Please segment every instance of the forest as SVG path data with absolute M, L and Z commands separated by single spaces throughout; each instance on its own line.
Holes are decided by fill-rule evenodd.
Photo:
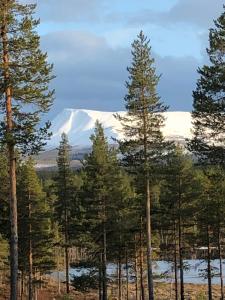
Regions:
M 0 0 L 0 6 L 0 210 L 0 299 L 40 299 L 119 299 L 161 300 L 166 299 L 182 300 L 187 299 L 224 299 L 224 277 L 223 270 L 225 251 L 225 151 L 225 9 L 214 23 L 214 27 L 209 30 L 208 65 L 199 67 L 196 87 L 193 93 L 193 136 L 183 144 L 163 138 L 162 130 L 165 120 L 163 113 L 169 109 L 158 93 L 159 76 L 156 69 L 149 38 L 141 31 L 131 44 L 131 62 L 127 69 L 128 74 L 124 104 L 127 112 L 126 116 L 114 115 L 122 124 L 125 139 L 107 141 L 102 124 L 97 121 L 94 133 L 90 136 L 92 151 L 82 159 L 80 168 L 71 168 L 71 145 L 66 134 L 62 132 L 61 141 L 57 149 L 57 171 L 36 170 L 35 156 L 45 149 L 46 141 L 51 138 L 51 124 L 47 121 L 43 126 L 42 117 L 49 112 L 54 101 L 55 93 L 50 84 L 55 77 L 53 64 L 49 63 L 47 53 L 41 52 L 40 39 L 36 29 L 39 23 L 34 16 L 36 5 L 21 3 L 15 0 Z M 201 278 L 205 284 L 190 288 L 184 279 L 194 260 L 201 264 L 196 277 Z M 161 262 L 166 263 L 168 269 L 157 273 L 157 265 Z

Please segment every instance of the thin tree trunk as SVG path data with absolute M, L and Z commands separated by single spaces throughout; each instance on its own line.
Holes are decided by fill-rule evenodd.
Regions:
M 148 284 L 149 296 L 149 300 L 154 300 L 153 280 L 152 263 L 152 255 L 151 236 L 151 210 L 150 205 L 151 207 L 150 192 L 149 181 L 148 176 L 149 178 L 149 174 L 147 171 L 146 188 L 146 210 L 147 230 L 147 262 Z
M 103 300 L 107 300 L 107 255 L 106 253 L 107 249 L 106 234 L 106 230 L 105 223 L 104 221 L 103 230 L 103 267 L 102 271 L 103 275 Z
M 138 284 L 139 280 L 138 273 L 138 257 L 137 250 L 136 239 L 136 235 L 135 237 L 135 280 L 136 278 L 135 283 L 136 299 L 137 300 L 138 300 L 139 296 L 138 298 L 139 295 L 138 294 Z
M 21 295 L 20 293 L 21 300 L 23 300 L 24 288 L 24 272 L 22 269 L 21 276 Z
M 207 269 L 208 285 L 208 299 L 210 300 L 214 299 L 212 297 L 212 290 L 211 273 L 211 252 L 210 245 L 209 228 L 209 224 L 207 227 Z
M 152 247 L 151 243 L 152 239 L 151 232 L 151 200 L 150 189 L 149 170 L 148 153 L 148 149 L 147 128 L 147 114 L 148 116 L 147 108 L 144 108 L 143 116 L 144 142 L 143 144 L 144 148 L 144 168 L 145 174 L 146 196 L 146 223 L 147 245 L 147 263 L 148 285 L 148 290 L 149 300 L 154 300 L 153 280 L 152 263 Z M 142 90 L 142 99 L 144 102 L 144 90 Z
M 61 287 L 60 272 L 60 261 L 59 263 L 60 255 L 60 251 L 58 247 L 57 252 L 57 265 L 58 279 L 58 293 L 60 296 L 61 292 Z
M 178 300 L 178 278 L 177 274 L 178 276 L 177 271 L 177 250 L 176 235 L 176 225 L 174 222 L 174 267 L 175 283 L 175 300 Z
M 66 274 L 66 293 L 69 294 L 70 292 L 70 287 L 69 270 L 69 249 L 68 244 L 69 240 L 68 235 L 68 216 L 67 199 L 63 200 L 65 201 L 65 256 Z M 66 191 L 66 188 L 65 189 Z
M 126 260 L 126 299 L 129 300 L 129 272 L 128 261 L 128 257 L 127 248 L 125 252 Z
M 143 227 L 142 219 L 141 217 L 141 221 L 140 238 L 140 280 L 141 296 L 141 300 L 145 300 L 145 291 L 144 286 L 143 269 L 143 235 L 142 228 L 143 230 L 142 226 Z
M 17 300 L 17 291 L 18 269 L 18 239 L 17 216 L 17 206 L 16 183 L 16 162 L 14 146 L 14 142 L 12 138 L 13 125 L 12 108 L 12 93 L 9 81 L 10 81 L 9 68 L 8 38 L 7 35 L 7 22 L 6 17 L 8 8 L 7 5 L 7 1 L 5 1 L 3 20 L 3 25 L 1 28 L 1 36 L 3 48 L 3 72 L 5 87 L 5 92 L 6 124 L 6 128 L 8 136 L 7 142 L 8 154 L 9 167 L 10 187 L 10 221 L 11 225 L 10 238 L 10 300 Z
M 65 249 L 65 256 L 66 272 L 66 292 L 68 295 L 70 291 L 69 280 L 69 259 L 68 246 L 66 242 Z
M 122 278 L 121 263 L 121 255 L 119 252 L 119 256 L 118 271 L 118 276 L 119 274 L 118 279 L 118 288 L 119 286 L 118 291 L 118 296 L 119 300 L 122 300 Z
M 34 287 L 34 300 L 38 300 L 38 290 L 37 283 Z M 38 270 L 34 269 L 34 278 L 36 282 L 37 280 L 37 271 Z
M 99 272 L 99 300 L 102 300 L 102 253 L 100 253 L 100 257 Z
M 220 223 L 218 225 L 218 247 L 219 257 L 220 273 L 220 279 L 221 295 L 221 300 L 224 300 L 224 295 L 223 280 L 223 276 L 222 261 L 221 245 L 221 238 Z
M 28 206 L 29 212 L 29 283 L 28 281 L 29 288 L 28 299 L 31 300 L 33 299 L 33 261 L 32 244 L 32 233 L 31 216 L 31 204 L 30 202 Z M 29 202 L 30 200 L 30 192 L 29 194 Z
M 180 296 L 181 300 L 184 300 L 184 282 L 183 265 L 183 249 L 182 232 L 182 228 L 181 211 L 181 186 L 180 177 L 179 179 L 179 197 L 178 202 L 179 210 L 178 227 L 178 238 L 179 254 L 179 258 L 180 276 Z

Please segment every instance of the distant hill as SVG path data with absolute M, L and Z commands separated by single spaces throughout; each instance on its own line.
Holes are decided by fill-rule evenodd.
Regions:
M 51 129 L 53 134 L 51 139 L 48 143 L 45 152 L 43 152 L 36 158 L 37 162 L 37 168 L 55 168 L 56 164 L 57 148 L 61 139 L 61 135 L 64 131 L 68 135 L 69 141 L 72 147 L 71 158 L 72 162 L 72 166 L 76 167 L 80 165 L 80 160 L 83 158 L 84 154 L 89 152 L 91 144 L 90 137 L 94 132 L 95 124 L 97 120 L 102 124 L 105 130 L 105 134 L 111 144 L 115 143 L 112 138 L 124 139 L 121 123 L 114 117 L 115 112 L 106 112 L 81 109 L 65 109 L 52 120 L 52 125 Z M 167 139 L 176 141 L 183 144 L 186 138 L 190 138 L 192 125 L 191 118 L 191 114 L 188 112 L 181 112 L 177 111 L 175 112 L 169 112 L 163 113 L 166 119 L 164 128 L 163 129 L 163 134 Z M 118 114 L 123 115 L 127 114 L 123 111 L 119 111 Z

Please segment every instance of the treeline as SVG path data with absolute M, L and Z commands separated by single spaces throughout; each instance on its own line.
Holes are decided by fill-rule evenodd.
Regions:
M 0 134 L 1 139 L 0 170 L 1 185 L 0 190 L 0 264 L 2 279 L 10 278 L 10 300 L 29 295 L 27 299 L 34 299 L 38 291 L 45 283 L 45 275 L 57 271 L 59 282 L 62 270 L 67 294 L 72 288 L 85 292 L 93 289 L 99 291 L 99 300 L 109 299 L 108 286 L 115 286 L 118 299 L 130 298 L 129 286 L 132 281 L 136 287 L 136 298 L 153 300 L 155 296 L 153 267 L 156 260 L 172 261 L 174 272 L 174 299 L 185 299 L 184 270 L 188 267 L 184 259 L 200 257 L 207 261 L 207 268 L 201 273 L 208 281 L 208 299 L 213 299 L 212 277 L 219 276 L 221 284 L 221 299 L 224 299 L 222 266 L 224 253 L 224 200 L 225 184 L 224 160 L 225 156 L 224 137 L 224 105 L 225 79 L 224 56 L 225 12 L 215 22 L 215 26 L 210 30 L 208 55 L 210 64 L 198 70 L 199 76 L 196 89 L 193 93 L 193 138 L 187 141 L 186 149 L 163 138 L 162 129 L 165 119 L 163 114 L 168 108 L 161 100 L 157 92 L 157 87 L 160 77 L 156 73 L 149 40 L 142 31 L 132 45 L 132 61 L 128 70 L 127 93 L 125 97 L 126 116 L 114 116 L 122 123 L 124 138 L 117 142 L 119 148 L 112 148 L 106 139 L 102 125 L 97 122 L 94 134 L 91 136 L 92 150 L 82 161 L 82 168 L 76 171 L 70 168 L 70 146 L 66 134 L 62 134 L 57 160 L 58 170 L 51 178 L 45 179 L 37 175 L 32 157 L 42 149 L 50 135 L 48 130 L 51 125 L 47 122 L 43 128 L 39 128 L 42 114 L 48 112 L 54 97 L 54 91 L 49 90 L 49 83 L 53 78 L 52 65 L 47 63 L 47 55 L 40 50 L 40 41 L 35 29 L 39 22 L 33 18 L 35 6 L 19 4 L 16 0 L 2 0 L 0 4 L 0 59 L 1 63 L 0 82 L 1 119 Z M 70 268 L 78 268 L 82 272 L 71 279 Z M 214 258 L 219 258 L 219 268 L 215 271 L 211 263 Z M 109 271 L 111 264 L 117 269 L 116 280 Z M 126 276 L 124 293 L 124 268 Z
M 19 291 L 24 297 L 28 294 L 31 300 L 40 288 L 48 283 L 43 275 L 54 272 L 56 278 L 65 283 L 68 294 L 73 288 L 84 293 L 93 290 L 99 290 L 99 299 L 107 299 L 107 287 L 114 285 L 114 293 L 120 299 L 130 299 L 130 283 L 135 284 L 136 298 L 147 299 L 146 281 L 147 248 L 145 192 L 143 194 L 143 173 L 130 172 L 119 159 L 118 150 L 111 147 L 106 140 L 101 124 L 97 123 L 95 131 L 92 137 L 92 152 L 84 158 L 82 169 L 75 171 L 70 168 L 70 148 L 67 137 L 64 133 L 58 151 L 58 170 L 51 179 L 43 179 L 40 172 L 38 177 L 31 159 L 19 162 L 17 174 L 19 246 Z M 222 257 L 223 258 L 225 200 L 225 174 L 223 169 L 216 166 L 203 167 L 194 165 L 192 157 L 183 150 L 180 146 L 176 146 L 166 155 L 150 178 L 151 186 L 151 211 L 152 221 L 151 240 L 154 261 L 161 260 L 172 263 L 174 283 L 174 299 L 185 299 L 184 271 L 189 267 L 185 259 L 205 259 L 208 265 L 199 276 L 208 279 L 209 292 L 213 295 L 211 280 L 215 275 L 221 279 L 221 296 L 223 289 Z M 1 189 L 1 245 L 3 245 L 0 258 L 2 276 L 8 276 L 8 242 L 9 233 L 7 184 L 2 184 Z M 2 182 L 7 182 L 7 162 L 4 150 L 0 156 L 1 167 L 0 176 Z M 216 271 L 211 264 L 213 259 L 219 259 L 220 263 Z M 81 272 L 76 276 L 71 275 L 71 267 Z M 158 279 L 153 273 L 153 279 Z

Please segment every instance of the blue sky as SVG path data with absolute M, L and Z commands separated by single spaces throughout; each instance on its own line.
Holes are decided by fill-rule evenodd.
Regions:
M 204 50 L 208 45 L 208 29 L 213 26 L 213 21 L 223 12 L 223 0 L 218 0 L 81 0 L 37 0 L 37 15 L 42 20 L 38 30 L 41 36 L 41 43 L 43 50 L 48 51 L 49 61 L 54 63 L 56 78 L 52 84 L 56 91 L 56 98 L 51 115 L 54 115 L 64 108 L 83 108 L 112 111 L 124 109 L 123 99 L 126 92 L 124 85 L 128 75 L 126 69 L 131 60 L 130 45 L 141 29 L 151 40 L 152 51 L 158 74 L 163 74 L 157 90 L 164 102 L 170 106 L 170 110 L 181 110 L 190 111 L 192 106 L 192 91 L 195 87 L 197 76 L 196 69 L 208 61 Z M 29 3 L 31 0 L 22 0 Z

